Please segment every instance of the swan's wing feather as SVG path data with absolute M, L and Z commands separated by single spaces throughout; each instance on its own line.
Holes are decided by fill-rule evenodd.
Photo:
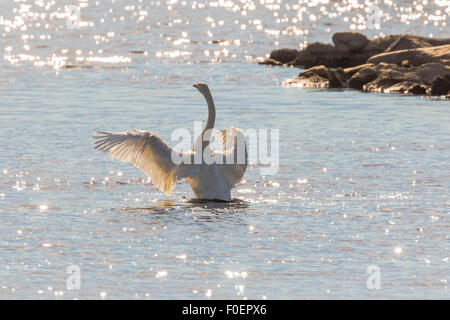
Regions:
M 216 136 L 221 142 L 224 150 L 223 155 L 223 165 L 220 166 L 220 172 L 223 177 L 231 187 L 242 180 L 248 164 L 248 156 L 247 147 L 244 134 L 240 129 L 232 127 L 230 128 L 219 131 Z
M 172 152 L 177 152 L 170 147 L 158 136 L 152 132 L 133 129 L 127 132 L 96 132 L 95 148 L 110 154 L 110 156 L 121 161 L 131 163 L 147 174 L 155 185 L 162 191 L 169 195 L 177 179 L 195 175 L 195 167 L 175 164 L 172 159 Z

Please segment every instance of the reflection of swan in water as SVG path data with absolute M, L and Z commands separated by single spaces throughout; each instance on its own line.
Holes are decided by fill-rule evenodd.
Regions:
M 235 128 L 231 128 L 220 131 L 219 135 L 225 152 L 218 152 L 210 149 L 211 132 L 214 127 L 216 112 L 214 102 L 208 86 L 204 83 L 198 83 L 194 85 L 205 98 L 208 106 L 208 118 L 205 128 L 195 142 L 193 150 L 186 153 L 182 153 L 173 149 L 163 142 L 161 138 L 152 132 L 133 129 L 127 132 L 97 132 L 96 148 L 104 152 L 108 152 L 113 157 L 124 162 L 132 163 L 147 174 L 155 185 L 162 191 L 169 195 L 177 180 L 186 179 L 193 191 L 197 199 L 231 201 L 231 190 L 235 184 L 242 180 L 248 163 L 247 147 L 245 142 L 245 138 L 241 130 Z M 186 163 L 175 164 L 173 160 L 174 155 L 179 159 L 193 159 L 202 158 L 201 163 L 190 164 Z M 196 153 L 201 151 L 203 155 L 210 155 L 213 160 L 220 159 L 220 163 L 208 163 L 201 157 L 195 157 Z
M 198 199 L 192 199 L 187 201 L 188 205 L 185 207 L 192 208 L 197 208 L 195 207 L 206 209 L 211 209 L 234 210 L 245 209 L 249 207 L 249 203 L 246 201 L 239 199 L 233 199 L 230 201 L 214 201 Z
M 165 200 L 160 202 L 155 205 L 146 207 L 132 207 L 120 209 L 126 211 L 130 211 L 143 212 L 153 214 L 166 214 L 171 211 L 175 210 L 177 211 L 196 208 L 214 212 L 218 210 L 236 211 L 245 209 L 249 207 L 249 203 L 243 200 L 238 199 L 234 199 L 230 201 L 216 201 L 195 199 L 191 199 L 184 202 L 176 202 L 169 200 Z
M 229 202 L 199 201 L 185 201 L 160 201 L 151 206 L 135 207 L 122 207 L 110 208 L 109 210 L 114 212 L 111 222 L 119 224 L 123 227 L 124 221 L 128 222 L 134 222 L 136 230 L 140 230 L 140 232 L 153 232 L 153 230 L 160 230 L 166 226 L 180 226 L 184 228 L 189 225 L 207 226 L 221 228 L 223 223 L 235 225 L 247 225 L 246 213 L 250 203 L 242 200 L 233 200 Z

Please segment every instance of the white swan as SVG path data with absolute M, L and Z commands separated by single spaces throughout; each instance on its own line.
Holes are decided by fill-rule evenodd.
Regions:
M 211 132 L 214 127 L 216 114 L 213 99 L 208 86 L 204 83 L 193 84 L 205 98 L 208 106 L 208 119 L 205 127 L 201 134 L 196 140 L 193 148 L 190 152 L 182 153 L 171 148 L 158 136 L 152 132 L 133 129 L 127 132 L 96 132 L 95 148 L 108 153 L 114 158 L 122 161 L 131 163 L 146 173 L 154 184 L 162 191 L 169 195 L 177 180 L 185 178 L 193 190 L 196 199 L 230 201 L 232 187 L 242 179 L 248 164 L 248 156 L 245 138 L 241 130 L 232 127 L 218 132 L 225 152 L 218 152 L 210 150 L 210 144 Z M 205 161 L 201 156 L 202 161 L 197 164 L 191 164 L 184 162 L 176 165 L 172 159 L 172 152 L 185 159 L 195 159 L 196 152 L 201 151 L 203 156 L 209 154 L 220 161 L 211 162 Z

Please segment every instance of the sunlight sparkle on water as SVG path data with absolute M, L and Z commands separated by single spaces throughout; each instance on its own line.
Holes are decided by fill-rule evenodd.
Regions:
M 168 272 L 166 271 L 158 271 L 156 275 L 156 278 L 159 278 L 164 277 L 168 275 Z
M 146 53 L 162 59 L 186 58 L 201 61 L 205 55 L 197 53 L 212 52 L 214 57 L 210 62 L 241 59 L 243 54 L 254 60 L 261 57 L 261 53 L 253 52 L 251 44 L 256 39 L 289 47 L 302 47 L 309 39 L 310 27 L 331 21 L 340 25 L 340 29 L 349 29 L 367 31 L 366 14 L 372 3 L 345 0 L 331 3 L 327 0 L 303 0 L 298 3 L 266 1 L 254 2 L 249 0 L 237 1 L 228 0 L 216 2 L 202 3 L 179 1 L 166 3 L 156 2 L 119 5 L 114 11 L 109 6 L 109 2 L 89 1 L 78 3 L 81 13 L 81 18 L 74 29 L 69 29 L 65 23 L 70 14 L 67 6 L 61 6 L 55 1 L 48 2 L 44 5 L 39 1 L 28 4 L 19 3 L 10 5 L 12 14 L 1 17 L 0 22 L 4 39 L 9 34 L 18 34 L 23 44 L 9 43 L 5 46 L 5 60 L 12 64 L 31 63 L 38 67 L 49 66 L 56 69 L 67 66 L 75 66 L 82 67 L 86 64 L 124 65 L 133 63 L 134 59 L 128 53 Z M 416 26 L 424 28 L 430 25 L 443 30 L 447 25 L 446 18 L 450 12 L 447 1 L 414 1 L 414 6 L 388 1 L 377 4 L 383 12 L 383 24 L 398 23 L 406 28 L 403 33 Z M 121 55 L 88 57 L 77 57 L 76 52 L 82 50 L 100 52 L 108 49 L 116 41 L 133 44 L 128 50 L 122 50 Z M 171 14 L 169 23 L 149 19 L 149 12 Z M 150 32 L 152 36 L 141 42 L 133 42 L 135 32 Z M 158 46 L 147 46 L 158 40 L 152 34 L 164 39 L 166 50 L 158 50 Z M 241 35 L 240 39 L 222 38 L 237 33 Z M 75 48 L 77 38 L 83 40 L 83 47 Z M 230 47 L 225 50 L 215 50 L 216 45 Z M 190 30 L 191 21 L 196 21 L 197 28 Z M 262 19 L 261 15 L 268 11 L 272 13 Z M 57 54 L 65 49 L 64 57 Z M 376 30 L 374 37 L 382 33 Z M 245 50 L 241 50 L 240 45 L 244 45 Z M 179 16 L 178 10 L 185 13 Z M 182 28 L 174 32 L 173 28 Z M 205 41 L 205 36 L 212 40 Z M 97 10 L 103 14 L 96 15 Z M 53 46 L 48 44 L 53 40 Z
M 367 95 L 351 90 L 313 90 L 292 79 L 302 71 L 297 68 L 267 68 L 256 64 L 276 48 L 302 48 L 314 41 L 331 43 L 331 33 L 344 30 L 359 30 L 372 39 L 384 34 L 405 33 L 450 37 L 447 24 L 449 9 L 447 1 L 375 1 L 384 14 L 378 29 L 367 29 L 366 13 L 373 1 L 326 0 L 274 1 L 227 0 L 223 1 L 39 1 L 3 1 L 0 17 L 0 63 L 4 74 L 0 85 L 5 93 L 2 98 L 0 135 L 7 138 L 0 149 L 0 200 L 5 267 L 0 297 L 17 299 L 48 298 L 127 299 L 149 297 L 153 299 L 182 298 L 246 299 L 335 298 L 342 294 L 350 298 L 445 298 L 449 258 L 444 244 L 448 241 L 448 149 L 447 101 L 385 95 Z M 93 130 L 123 131 L 133 127 L 158 133 L 171 147 L 170 136 L 175 128 L 186 127 L 194 120 L 206 120 L 206 107 L 191 83 L 208 81 L 217 102 L 217 126 L 231 125 L 243 128 L 280 128 L 280 168 L 275 176 L 260 176 L 259 164 L 253 161 L 247 169 L 245 179 L 233 190 L 231 203 L 194 203 L 188 183 L 180 181 L 169 196 L 159 191 L 142 171 L 93 150 L 92 137 Z M 366 290 L 366 267 L 379 264 L 384 282 L 382 291 Z M 82 289 L 64 291 L 67 266 L 79 265 L 82 275 Z M 67 24 L 69 3 L 81 6 L 81 23 L 71 30 Z

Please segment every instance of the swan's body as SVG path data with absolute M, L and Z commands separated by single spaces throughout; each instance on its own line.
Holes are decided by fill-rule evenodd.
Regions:
M 190 152 L 182 153 L 171 148 L 159 137 L 155 133 L 133 129 L 127 132 L 97 132 L 96 148 L 104 152 L 108 152 L 112 157 L 122 161 L 131 163 L 146 173 L 160 190 L 169 195 L 177 180 L 186 179 L 193 191 L 196 199 L 231 201 L 231 188 L 242 179 L 248 163 L 247 148 L 244 135 L 239 129 L 231 128 L 220 131 L 219 135 L 222 139 L 224 149 L 223 153 L 210 150 L 211 131 L 214 127 L 215 119 L 215 106 L 207 84 L 199 83 L 194 85 L 204 96 L 208 105 L 208 118 L 205 128 L 195 142 L 194 147 Z M 181 163 L 176 165 L 172 159 L 172 153 L 177 153 L 180 157 L 194 159 L 196 152 L 200 151 L 204 154 L 214 154 L 216 159 L 221 157 L 222 162 L 209 164 L 204 161 L 197 164 Z M 229 164 L 225 159 L 233 159 L 233 163 Z M 243 143 L 243 149 L 237 144 Z

